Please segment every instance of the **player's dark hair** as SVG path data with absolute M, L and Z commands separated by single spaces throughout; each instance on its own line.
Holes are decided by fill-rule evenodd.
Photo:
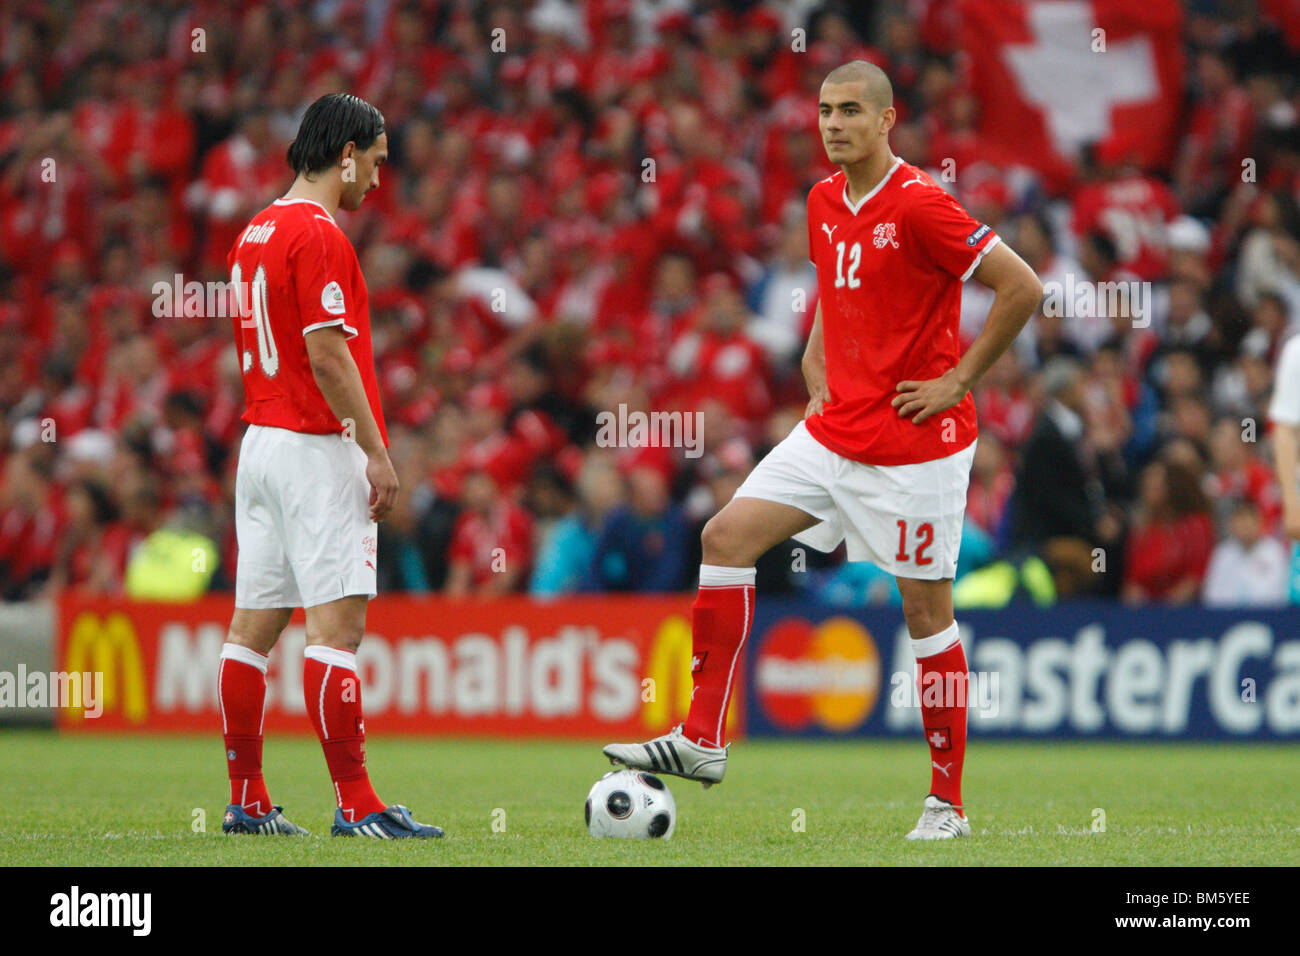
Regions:
M 315 174 L 329 169 L 338 163 L 343 150 L 348 142 L 353 142 L 359 151 L 368 149 L 385 130 L 384 116 L 373 105 L 351 94 L 337 93 L 322 96 L 309 107 L 301 123 L 296 137 L 287 150 L 287 161 L 296 174 Z

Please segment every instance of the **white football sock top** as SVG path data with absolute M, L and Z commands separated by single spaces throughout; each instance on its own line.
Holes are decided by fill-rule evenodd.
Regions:
M 309 659 L 313 659 L 332 666 L 350 670 L 356 672 L 356 656 L 353 652 L 321 645 L 307 645 L 304 650 L 304 656 Z
M 943 652 L 960 643 L 960 635 L 957 622 L 955 620 L 948 628 L 934 635 L 921 639 L 913 639 L 910 643 L 915 656 L 918 660 L 930 657 Z
M 220 658 L 238 661 L 255 667 L 263 674 L 267 673 L 268 663 L 268 657 L 244 646 L 227 642 L 222 645 Z
M 739 568 L 702 564 L 700 568 L 699 585 L 704 586 L 727 586 L 754 585 L 756 580 L 756 571 L 755 567 L 745 568 Z

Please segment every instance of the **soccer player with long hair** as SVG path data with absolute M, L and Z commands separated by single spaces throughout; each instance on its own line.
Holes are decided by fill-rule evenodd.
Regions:
M 297 176 L 289 191 L 251 219 L 228 254 L 231 282 L 239 301 L 235 329 L 247 405 L 237 473 L 236 529 L 239 548 L 234 615 L 221 655 L 218 686 L 231 795 L 222 831 L 247 834 L 303 834 L 270 799 L 262 771 L 262 729 L 268 656 L 298 606 L 305 609 L 304 703 L 323 750 L 337 806 L 331 834 L 382 839 L 441 837 L 441 828 L 415 822 L 406 806 L 384 804 L 370 784 L 365 761 L 365 733 L 356 653 L 364 631 L 368 601 L 376 595 L 377 524 L 390 513 L 398 492 L 375 373 L 366 287 L 354 249 L 333 217 L 340 206 L 353 212 L 379 183 L 379 168 L 388 156 L 384 120 L 377 108 L 350 94 L 329 94 L 309 106 L 286 158 Z

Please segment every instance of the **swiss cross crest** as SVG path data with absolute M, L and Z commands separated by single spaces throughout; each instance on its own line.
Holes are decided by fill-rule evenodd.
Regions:
M 896 240 L 896 225 L 892 222 L 886 222 L 876 225 L 874 231 L 874 244 L 875 248 L 882 248 L 888 244 L 895 248 L 899 248 L 899 244 Z
M 699 673 L 702 669 L 707 656 L 707 652 L 703 652 L 693 655 L 691 662 L 691 673 Z
M 950 748 L 950 737 L 948 728 L 939 728 L 933 730 L 928 734 L 927 739 L 931 746 L 938 750 L 946 750 Z

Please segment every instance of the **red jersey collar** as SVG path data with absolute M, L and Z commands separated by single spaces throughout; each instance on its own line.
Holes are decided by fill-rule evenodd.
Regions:
M 856 205 L 849 201 L 847 190 L 847 176 L 845 176 L 845 182 L 843 194 L 843 200 L 852 215 L 856 215 L 866 203 L 878 193 L 889 181 L 896 170 L 903 162 L 902 158 L 896 156 L 893 164 L 878 184 L 858 201 Z

